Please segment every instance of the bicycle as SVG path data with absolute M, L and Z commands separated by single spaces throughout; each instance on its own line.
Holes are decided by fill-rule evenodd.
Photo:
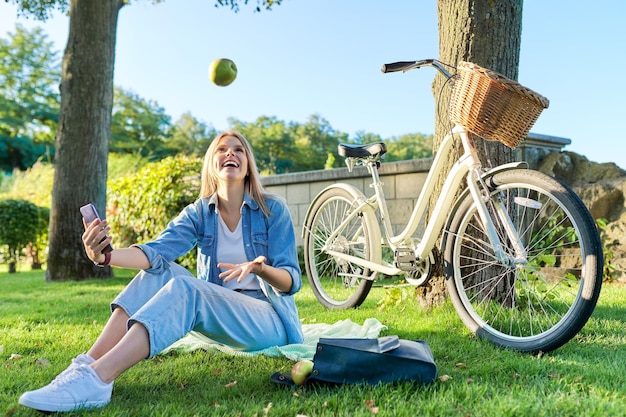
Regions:
M 382 72 L 406 71 L 426 66 L 433 66 L 453 84 L 448 115 L 454 126 L 441 143 L 406 226 L 399 234 L 393 233 L 378 168 L 387 149 L 383 142 L 360 145 L 340 144 L 338 148 L 351 173 L 355 166 L 365 166 L 371 175 L 373 195 L 367 197 L 356 187 L 343 183 L 333 184 L 321 191 L 310 204 L 303 226 L 304 259 L 307 276 L 316 297 L 326 308 L 348 308 L 361 306 L 379 274 L 403 277 L 410 285 L 423 286 L 432 275 L 437 249 L 443 258 L 448 291 L 453 304 L 463 322 L 474 334 L 501 347 L 529 353 L 547 352 L 562 346 L 579 332 L 591 316 L 599 296 L 602 281 L 603 255 L 599 234 L 593 218 L 582 201 L 568 186 L 554 178 L 528 168 L 522 161 L 489 168 L 483 167 L 477 155 L 472 134 L 501 142 L 512 148 L 519 145 L 540 113 L 550 103 L 544 97 L 497 73 L 466 62 L 459 63 L 456 75 L 452 75 L 445 64 L 433 59 L 385 64 Z M 421 237 L 413 237 L 421 220 L 425 219 L 436 182 L 453 147 L 460 142 L 463 152 L 450 169 Z

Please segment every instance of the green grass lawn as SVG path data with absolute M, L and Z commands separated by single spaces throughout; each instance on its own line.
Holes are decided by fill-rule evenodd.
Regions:
M 104 409 L 71 413 L 67 415 L 140 416 L 373 416 L 626 416 L 626 324 L 626 286 L 606 283 L 592 318 L 577 337 L 558 350 L 540 357 L 501 350 L 475 338 L 466 330 L 450 304 L 428 311 L 421 310 L 416 302 L 405 302 L 378 312 L 375 303 L 385 295 L 385 288 L 375 288 L 362 307 L 355 310 L 327 311 L 316 301 L 307 285 L 297 296 L 301 319 L 306 323 L 331 323 L 348 318 L 360 324 L 366 318 L 375 317 L 389 327 L 385 334 L 395 334 L 406 339 L 424 339 L 431 345 L 439 370 L 440 380 L 428 386 L 407 383 L 376 386 L 346 386 L 297 389 L 275 385 L 268 380 L 275 371 L 288 372 L 293 363 L 288 360 L 264 357 L 246 358 L 234 357 L 218 352 L 171 353 L 142 362 L 116 379 L 112 402 Z M 114 279 L 77 282 L 46 283 L 41 272 L 0 273 L 0 416 L 30 416 L 38 413 L 17 404 L 20 393 L 45 385 L 67 366 L 73 357 L 89 348 L 109 316 L 108 302 L 123 288 L 133 274 L 128 271 L 118 270 Z

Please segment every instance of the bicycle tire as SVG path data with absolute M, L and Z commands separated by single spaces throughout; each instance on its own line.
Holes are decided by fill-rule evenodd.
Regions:
M 364 201 L 366 197 L 354 187 L 343 185 L 328 188 L 321 192 L 312 205 L 305 223 L 303 238 L 305 266 L 308 280 L 315 296 L 321 304 L 330 309 L 342 309 L 360 306 L 369 294 L 375 275 L 368 269 L 351 262 L 329 255 L 325 248 L 373 261 L 379 261 L 381 257 L 380 238 L 380 231 L 373 211 L 361 211 L 348 222 L 342 225 L 347 216 L 352 212 L 358 201 Z M 332 242 L 328 242 L 328 238 L 338 227 L 343 227 Z
M 478 336 L 504 348 L 531 353 L 548 352 L 563 346 L 580 331 L 591 316 L 600 293 L 604 260 L 599 234 L 593 218 L 582 201 L 568 186 L 553 178 L 533 170 L 516 169 L 497 173 L 485 180 L 490 192 L 490 198 L 486 204 L 493 219 L 493 201 L 500 198 L 516 227 L 527 255 L 525 264 L 505 265 L 499 264 L 484 232 L 472 198 L 468 193 L 457 207 L 447 231 L 448 235 L 444 254 L 450 296 L 455 307 L 465 325 Z M 505 251 L 511 254 L 514 250 L 501 229 L 495 224 Z

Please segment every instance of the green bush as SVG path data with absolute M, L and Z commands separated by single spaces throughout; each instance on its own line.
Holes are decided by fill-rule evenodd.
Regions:
M 114 246 L 126 247 L 134 243 L 142 243 L 154 239 L 183 208 L 197 199 L 200 185 L 201 159 L 177 156 L 167 158 L 160 161 L 148 164 L 135 173 L 110 181 L 108 189 L 107 219 L 112 228 L 112 233 L 115 239 Z M 178 261 L 186 267 L 195 268 L 195 254 L 189 254 Z
M 129 174 L 135 173 L 149 162 L 147 158 L 143 158 L 138 154 L 130 154 L 110 153 L 108 159 L 108 177 L 109 183 L 113 182 Z
M 26 248 L 26 253 L 30 261 L 32 269 L 41 269 L 42 264 L 46 261 L 45 249 L 48 247 L 50 210 L 48 207 L 37 207 L 38 211 L 37 236 L 35 241 L 29 243 Z
M 15 170 L 12 175 L 5 177 L 0 190 L 0 198 L 21 199 L 27 200 L 39 206 L 50 207 L 54 173 L 54 167 L 52 164 L 37 162 L 30 168 L 25 171 Z
M 9 266 L 9 272 L 16 272 L 16 265 L 22 250 L 26 248 L 28 244 L 36 241 L 40 227 L 39 210 L 37 206 L 30 201 L 19 199 L 6 199 L 0 201 L 0 244 L 3 248 L 5 261 Z

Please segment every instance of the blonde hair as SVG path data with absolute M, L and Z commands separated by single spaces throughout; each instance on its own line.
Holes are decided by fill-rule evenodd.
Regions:
M 245 181 L 246 191 L 250 196 L 259 206 L 265 215 L 269 217 L 270 211 L 264 199 L 268 196 L 265 191 L 261 182 L 257 167 L 250 143 L 241 133 L 234 131 L 227 131 L 221 133 L 214 138 L 207 150 L 204 157 L 201 178 L 200 198 L 208 197 L 214 194 L 217 190 L 219 181 L 219 177 L 212 163 L 213 156 L 220 141 L 227 136 L 231 136 L 237 138 L 241 144 L 248 160 L 247 173 Z

